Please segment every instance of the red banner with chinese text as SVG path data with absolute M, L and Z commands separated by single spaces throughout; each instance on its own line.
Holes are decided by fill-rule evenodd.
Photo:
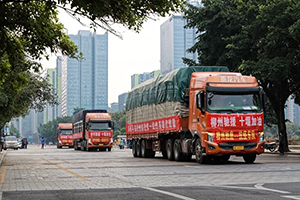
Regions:
M 131 134 L 150 133 L 163 132 L 172 131 L 176 131 L 180 130 L 180 116 L 178 115 L 176 116 L 174 116 L 152 120 L 130 124 L 126 123 L 126 134 Z
M 261 113 L 257 114 L 208 114 L 207 117 L 207 127 L 210 129 L 222 129 L 226 128 L 230 129 L 231 128 L 236 129 L 234 128 L 249 129 L 256 129 L 263 130 L 263 115 L 264 114 Z

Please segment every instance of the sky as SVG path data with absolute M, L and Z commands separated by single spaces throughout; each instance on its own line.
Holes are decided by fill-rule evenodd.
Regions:
M 108 37 L 108 106 L 114 102 L 118 102 L 118 95 L 130 91 L 131 87 L 131 75 L 136 74 L 140 74 L 146 72 L 150 72 L 160 69 L 160 25 L 166 21 L 169 17 L 162 17 L 157 20 L 149 20 L 144 23 L 143 27 L 139 33 L 126 29 L 119 25 L 113 27 L 122 34 L 123 40 L 109 32 Z M 89 30 L 94 31 L 88 27 L 83 26 L 78 22 L 63 11 L 60 11 L 58 16 L 61 23 L 63 23 L 69 34 L 77 34 L 79 30 Z M 42 63 L 44 69 L 56 67 L 56 56 L 60 56 L 52 54 L 50 57 L 49 61 L 43 60 Z M 101 29 L 97 29 L 97 34 L 104 34 L 105 30 Z

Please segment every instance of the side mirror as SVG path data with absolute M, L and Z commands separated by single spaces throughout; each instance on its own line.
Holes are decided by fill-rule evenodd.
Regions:
M 268 100 L 265 92 L 261 90 L 261 92 L 260 93 L 262 102 L 263 110 L 266 110 L 268 104 Z
M 90 126 L 89 122 L 85 122 L 87 123 L 85 125 L 87 130 L 89 130 Z
M 114 123 L 115 122 L 111 121 L 111 128 L 114 129 Z
M 197 107 L 201 112 L 203 115 L 205 111 L 204 106 L 205 108 L 204 97 L 204 91 L 200 91 L 196 96 L 196 105 Z

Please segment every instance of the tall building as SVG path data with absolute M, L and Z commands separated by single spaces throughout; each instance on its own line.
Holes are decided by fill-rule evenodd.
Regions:
M 57 106 L 55 105 L 47 105 L 43 112 L 43 122 L 44 124 L 55 119 L 56 119 L 57 115 Z M 56 69 L 48 69 L 47 72 L 47 77 L 46 77 L 48 81 L 52 86 L 52 91 L 55 93 L 53 94 L 57 94 L 57 90 L 56 85 L 57 87 Z
M 128 95 L 128 93 L 124 93 L 118 96 L 118 111 L 124 111 L 125 109 L 126 100 Z
M 73 114 L 74 108 L 95 109 L 108 109 L 108 33 L 101 35 L 87 31 L 79 31 L 77 35 L 69 35 L 70 39 L 78 46 L 80 52 L 84 53 L 84 59 L 78 60 L 63 56 L 61 65 L 62 67 L 62 116 L 70 116 Z
M 294 99 L 290 96 L 286 102 L 285 113 L 285 119 L 287 119 L 292 122 L 296 124 L 300 124 L 300 106 L 294 103 Z
M 110 104 L 111 106 L 109 110 L 110 113 L 118 112 L 118 104 L 119 106 L 118 102 L 114 102 Z
M 131 89 L 136 86 L 145 81 L 158 76 L 159 74 L 160 76 L 160 70 L 156 70 L 151 72 L 146 72 L 142 74 L 133 74 L 131 77 Z
M 62 57 L 60 56 L 58 56 L 56 60 L 56 85 L 55 89 L 56 87 L 57 98 L 59 105 L 56 106 L 56 113 L 57 117 L 61 117 L 62 116 L 61 107 L 62 107 L 61 105 L 62 97 L 61 84 L 61 80 L 62 72 L 61 74 L 62 64 Z
M 160 32 L 160 71 L 162 75 L 164 75 L 169 72 L 176 69 L 180 68 L 187 67 L 187 65 L 183 63 L 183 57 L 195 60 L 197 59 L 197 53 L 189 53 L 185 51 L 195 44 L 196 32 L 196 28 L 190 29 L 186 29 L 183 27 L 187 24 L 187 20 L 182 16 L 172 16 L 160 26 Z M 189 1 L 187 2 L 195 6 L 200 7 L 201 5 L 200 1 Z

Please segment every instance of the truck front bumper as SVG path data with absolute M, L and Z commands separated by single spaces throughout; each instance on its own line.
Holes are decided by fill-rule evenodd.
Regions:
M 231 155 L 235 155 L 254 154 L 260 154 L 264 152 L 264 141 L 259 143 L 241 142 L 231 142 L 218 144 L 206 141 L 204 142 L 206 142 L 204 148 L 205 146 L 205 153 L 208 155 L 226 155 L 224 154 Z
M 88 146 L 90 148 L 112 148 L 113 147 L 113 143 L 89 143 Z

